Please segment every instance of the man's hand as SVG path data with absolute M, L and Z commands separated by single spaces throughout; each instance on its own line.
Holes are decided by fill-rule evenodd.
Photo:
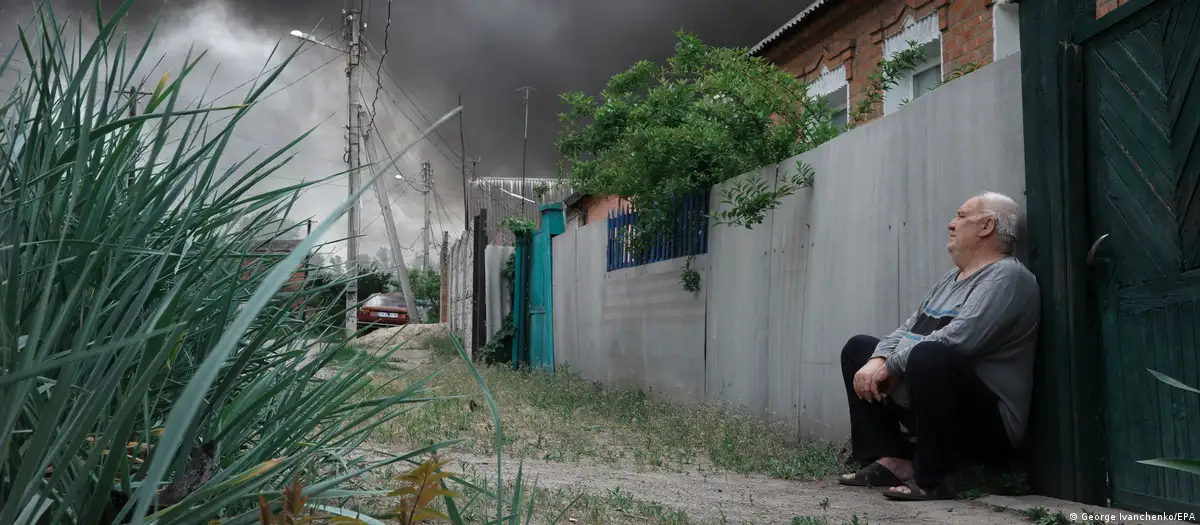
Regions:
M 876 357 L 871 359 L 854 375 L 854 389 L 857 396 L 861 399 L 868 401 L 881 401 L 886 397 L 891 381 L 891 377 L 886 365 L 886 359 L 882 357 Z

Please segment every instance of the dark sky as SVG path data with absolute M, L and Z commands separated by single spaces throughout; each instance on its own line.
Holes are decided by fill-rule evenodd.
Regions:
M 807 0 L 392 0 L 386 66 L 431 120 L 454 107 L 458 94 L 463 96 L 466 156 L 480 159 L 479 176 L 520 176 L 524 109 L 518 87 L 533 86 L 529 112 L 529 176 L 553 176 L 557 158 L 552 145 L 557 133 L 558 94 L 576 89 L 595 94 L 611 75 L 642 59 L 660 60 L 672 54 L 673 31 L 682 28 L 699 34 L 707 43 L 728 46 L 751 46 L 804 8 Z M 310 30 L 322 37 L 340 24 L 341 0 L 168 0 L 165 26 L 182 50 L 185 39 L 199 35 L 210 45 L 221 49 L 222 67 L 244 61 L 260 67 L 266 57 L 237 55 L 238 49 L 253 48 L 246 41 L 284 38 L 285 45 L 295 45 L 285 37 L 290 29 Z M 425 145 L 416 156 L 433 163 L 437 190 L 447 208 L 434 220 L 453 237 L 461 228 L 462 205 L 461 178 L 458 168 L 434 149 Z M 325 85 L 313 93 L 297 93 L 282 111 L 308 110 L 337 100 L 344 83 L 340 65 L 335 64 L 322 70 Z M 382 52 L 389 0 L 362 0 L 369 15 L 367 38 Z M 334 160 L 340 157 L 340 128 L 345 116 L 334 116 L 323 125 L 333 127 L 313 148 L 327 148 L 311 155 Z M 6 34 L 16 18 L 26 14 L 31 0 L 3 0 L 0 15 Z M 295 64 L 293 73 L 303 74 L 337 53 L 316 47 Z M 145 25 L 163 5 L 161 0 L 141 0 L 132 21 Z M 459 137 L 457 122 L 445 129 L 442 152 L 458 157 Z M 303 130 L 284 122 L 248 130 L 257 137 Z M 419 219 L 420 198 L 412 193 L 396 200 L 410 219 Z M 92 8 L 92 0 L 62 0 L 53 2 L 61 12 Z M 413 132 L 415 127 L 393 110 L 394 121 L 386 123 L 402 136 Z M 389 93 L 414 119 L 420 120 L 405 97 L 393 88 L 378 103 L 387 106 Z M 383 229 L 372 226 L 367 230 L 368 244 L 383 244 Z M 402 244 L 407 244 L 419 225 L 402 224 Z M 364 203 L 364 223 L 377 215 L 377 203 Z M 401 168 L 407 175 L 418 172 L 419 160 L 414 158 Z M 202 33 L 191 31 L 211 12 L 215 13 Z M 286 137 L 263 139 L 269 145 L 287 143 Z M 373 98 L 374 84 L 369 84 L 366 97 Z M 7 51 L 9 38 L 0 38 L 0 43 Z M 106 7 L 120 3 L 105 0 Z

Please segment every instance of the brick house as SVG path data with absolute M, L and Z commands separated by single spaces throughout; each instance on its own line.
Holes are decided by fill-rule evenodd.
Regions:
M 883 104 L 864 118 L 870 120 L 895 111 L 906 101 L 922 96 L 954 72 L 966 73 L 1020 51 L 1019 22 L 1019 0 L 814 0 L 796 16 L 751 48 L 750 55 L 762 57 L 809 83 L 809 94 L 827 96 L 837 124 L 846 122 L 850 108 L 864 97 L 871 74 L 882 60 L 906 48 L 911 40 L 920 45 L 927 59 L 898 81 L 896 86 L 885 93 Z M 1129 0 L 1096 0 L 1098 19 Z
M 569 229 L 583 226 L 598 221 L 605 220 L 612 211 L 628 205 L 627 201 L 615 195 L 595 195 L 579 193 L 575 193 L 564 199 L 565 226 Z
M 910 41 L 919 43 L 927 59 L 898 81 L 896 86 L 885 93 L 883 104 L 865 118 L 870 120 L 897 110 L 904 101 L 915 99 L 939 84 L 950 72 L 980 67 L 1020 51 L 1018 5 L 1012 0 L 815 0 L 796 16 L 751 48 L 751 55 L 762 57 L 809 83 L 809 94 L 827 96 L 837 123 L 845 123 L 850 108 L 865 96 L 870 75 L 883 59 L 905 49 Z
M 294 240 L 272 239 L 260 244 L 250 251 L 252 258 L 248 258 L 242 261 L 242 267 L 248 269 L 253 266 L 256 271 L 264 271 L 266 267 L 277 263 L 293 251 L 303 241 L 299 239 Z M 280 289 L 279 293 L 289 293 L 297 291 L 308 276 L 308 262 L 306 259 L 292 274 L 289 279 Z M 303 299 L 297 298 L 291 308 L 299 308 Z M 242 279 L 250 279 L 250 272 L 243 274 Z

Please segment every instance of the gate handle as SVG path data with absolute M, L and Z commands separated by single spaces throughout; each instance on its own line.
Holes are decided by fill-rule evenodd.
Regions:
M 1088 265 L 1092 265 L 1094 262 L 1096 253 L 1101 244 L 1109 237 L 1109 234 L 1104 234 L 1097 238 L 1094 242 L 1089 250 L 1087 254 L 1086 261 Z

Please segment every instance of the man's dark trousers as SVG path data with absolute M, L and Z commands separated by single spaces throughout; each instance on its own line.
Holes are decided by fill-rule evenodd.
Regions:
M 848 399 L 854 459 L 865 465 L 882 457 L 913 460 L 918 485 L 926 489 L 940 484 L 946 476 L 953 474 L 960 461 L 1002 462 L 1011 458 L 1013 451 L 1000 411 L 999 400 L 979 379 L 968 358 L 944 344 L 923 341 L 912 348 L 903 380 L 908 390 L 909 408 L 903 408 L 887 397 L 881 402 L 870 402 L 858 398 L 853 386 L 854 375 L 870 358 L 879 342 L 877 338 L 860 335 L 848 340 L 841 353 L 841 366 Z M 901 430 L 900 423 L 917 439 L 914 445 Z

